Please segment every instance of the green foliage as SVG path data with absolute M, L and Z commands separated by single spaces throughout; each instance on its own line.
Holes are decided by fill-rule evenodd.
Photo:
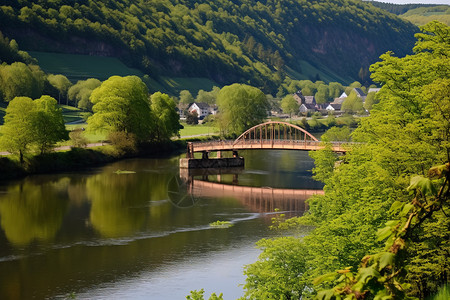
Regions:
M 186 117 L 186 123 L 190 125 L 197 125 L 198 123 L 198 119 L 197 112 L 195 111 L 191 112 L 193 113 L 188 113 Z
M 184 104 L 188 104 L 194 102 L 194 99 L 191 93 L 187 90 L 181 90 L 179 96 L 179 102 Z
M 449 241 L 448 198 L 448 164 L 431 169 L 430 178 L 425 178 L 423 172 L 432 166 L 448 161 L 450 147 L 449 64 L 449 27 L 436 21 L 422 28 L 423 33 L 416 36 L 418 40 L 414 49 L 415 55 L 397 58 L 388 53 L 382 56 L 382 60 L 371 67 L 373 79 L 382 86 L 379 96 L 379 103 L 373 106 L 369 117 L 361 118 L 360 125 L 352 134 L 352 139 L 358 142 L 339 161 L 330 150 L 324 150 L 313 154 L 316 166 L 315 177 L 325 181 L 325 195 L 311 197 L 307 215 L 289 222 L 298 226 L 306 224 L 315 226 L 314 230 L 298 241 L 302 257 L 295 261 L 305 265 L 289 275 L 300 276 L 297 282 L 304 282 L 308 288 L 304 290 L 304 298 L 316 296 L 320 299 L 406 299 L 410 297 L 425 298 L 436 293 L 439 287 L 447 282 L 450 269 L 448 262 Z M 255 276 L 264 269 L 264 274 L 277 273 L 272 265 L 281 260 L 264 257 L 247 269 L 247 284 L 251 286 Z M 275 240 L 267 249 L 275 249 L 284 242 Z M 268 292 L 263 286 L 253 286 L 251 290 Z M 273 278 L 264 283 L 269 286 L 277 280 Z M 292 287 L 286 287 L 283 292 L 292 292 Z M 317 285 L 312 284 L 315 277 Z
M 92 91 L 101 85 L 101 82 L 97 79 L 91 78 L 86 80 L 81 80 L 69 88 L 67 96 L 70 101 L 76 106 L 81 109 L 89 111 L 92 111 L 92 107 L 93 105 L 89 98 L 91 97 Z
M 246 283 L 244 287 L 246 291 L 244 299 L 300 299 L 302 296 L 307 285 L 303 275 L 305 271 L 306 261 L 304 254 L 304 246 L 297 237 L 282 237 L 275 239 L 263 239 L 257 242 L 257 246 L 262 249 L 259 259 L 256 263 L 246 266 L 244 273 L 247 277 Z
M 120 131 L 116 132 L 112 132 L 108 134 L 108 139 L 111 143 L 116 149 L 120 155 L 122 155 L 126 153 L 135 153 L 137 149 L 137 145 L 136 144 L 137 142 L 135 137 L 134 134 L 125 132 L 123 131 Z
M 93 104 L 93 110 L 94 114 L 88 118 L 89 130 L 95 131 L 100 130 L 104 130 L 108 132 L 122 131 L 130 134 L 134 134 L 138 142 L 148 140 L 151 136 L 153 129 L 155 116 L 151 116 L 147 88 L 143 82 L 138 77 L 134 76 L 121 77 L 117 76 L 112 76 L 92 92 L 90 100 Z
M 222 221 L 218 220 L 218 221 L 213 222 L 209 224 L 211 226 L 209 227 L 218 228 L 228 228 L 234 225 L 231 222 L 227 221 Z
M 450 26 L 450 7 L 442 5 L 443 6 L 435 6 L 421 7 L 414 9 L 409 10 L 405 13 L 400 16 L 400 17 L 405 19 L 419 26 L 424 25 L 432 21 L 438 21 L 447 25 Z
M 35 109 L 33 119 L 34 142 L 36 143 L 42 153 L 43 153 L 52 149 L 56 142 L 63 140 L 67 140 L 69 138 L 68 133 L 65 128 L 65 126 L 61 108 L 57 107 L 57 101 L 53 98 L 49 96 L 42 96 L 41 98 L 34 100 Z
M 297 114 L 299 110 L 299 105 L 292 95 L 286 95 L 281 101 L 281 107 L 284 113 L 289 114 L 290 118 L 292 115 L 293 114 Z
M 204 300 L 204 289 L 199 290 L 201 291 L 193 290 L 195 291 L 191 291 L 190 295 L 186 296 L 186 299 L 189 300 Z M 208 300 L 223 300 L 223 295 L 222 293 L 218 296 L 214 293 L 212 293 Z
M 148 2 L 133 2 L 129 0 L 119 0 L 111 2 L 97 1 L 41 1 L 35 2 L 14 0 L 0 6 L 0 25 L 17 36 L 13 37 L 27 48 L 44 51 L 55 50 L 62 52 L 68 49 L 78 53 L 98 53 L 105 56 L 116 56 L 147 73 L 156 74 L 210 77 L 220 84 L 229 84 L 233 82 L 245 82 L 259 87 L 265 91 L 274 93 L 286 75 L 285 70 L 293 75 L 316 80 L 320 77 L 334 78 L 356 78 L 362 63 L 366 66 L 390 45 L 397 53 L 405 54 L 412 42 L 411 35 L 417 28 L 365 3 L 354 0 L 333 0 L 315 3 L 304 1 L 261 2 L 256 5 L 252 0 L 212 2 L 201 0 L 190 2 L 176 0 Z M 37 43 L 21 32 L 33 32 L 37 36 L 58 38 L 58 43 Z M 343 52 L 335 44 L 332 35 L 340 36 L 339 42 L 353 45 Z M 372 41 L 373 51 L 367 51 L 366 44 L 355 42 L 355 36 L 359 39 L 367 38 Z M 355 56 L 364 51 L 365 55 L 361 60 L 354 60 Z M 322 39 L 326 31 L 330 37 L 326 42 Z M 312 70 L 305 68 L 306 63 Z M 25 28 L 20 31 L 15 28 Z M 106 77 L 93 76 L 102 79 Z M 320 44 L 322 48 L 315 48 Z
M 67 94 L 69 89 L 72 85 L 70 81 L 65 76 L 60 74 L 56 75 L 51 74 L 47 76 L 48 83 L 49 82 L 58 92 L 58 103 L 61 104 L 61 97 L 66 97 L 66 100 L 68 100 L 68 98 Z M 68 104 L 66 101 L 66 106 Z
M 4 64 L 0 65 L 0 89 L 4 101 L 10 101 L 15 97 L 23 96 L 24 97 L 36 98 L 41 96 L 44 88 L 45 75 L 37 65 L 29 65 L 19 62 L 15 62 L 10 65 Z
M 88 141 L 84 135 L 83 133 L 85 133 L 80 129 L 75 129 L 77 130 L 73 130 L 69 133 L 69 137 L 71 142 L 74 147 L 81 148 L 85 147 L 88 143 Z
M 371 110 L 374 104 L 378 103 L 378 99 L 376 98 L 376 94 L 375 92 L 372 92 L 368 93 L 364 103 L 364 108 L 369 111 Z
M 209 92 L 205 91 L 201 89 L 198 92 L 197 96 L 195 100 L 197 102 L 211 104 L 215 104 L 216 102 L 217 96 L 220 90 L 220 88 L 216 86 L 214 86 L 212 90 Z
M 251 127 L 261 123 L 267 116 L 269 105 L 266 97 L 262 91 L 254 87 L 241 84 L 235 84 L 223 87 L 220 91 L 216 101 L 220 112 L 219 121 L 221 131 L 227 134 L 240 134 Z
M 23 163 L 23 156 L 29 149 L 33 141 L 33 116 L 34 104 L 32 99 L 27 97 L 15 97 L 9 104 L 6 110 L 6 114 L 4 118 L 4 124 L 1 129 L 2 136 L 0 138 L 0 142 L 1 148 L 8 150 L 10 152 L 19 154 L 20 162 Z
M 395 201 L 392 205 L 390 211 L 396 218 L 385 223 L 386 227 L 379 229 L 377 233 L 377 240 L 386 240 L 384 250 L 373 255 L 365 256 L 356 273 L 350 272 L 350 268 L 317 278 L 314 284 L 318 284 L 325 280 L 329 280 L 333 277 L 340 276 L 336 279 L 334 289 L 318 292 L 317 299 L 333 299 L 341 297 L 351 298 L 368 297 L 372 296 L 376 299 L 413 299 L 405 293 L 413 286 L 405 280 L 407 255 L 405 254 L 414 240 L 413 234 L 421 225 L 445 207 L 449 206 L 450 176 L 449 164 L 433 167 L 439 170 L 439 176 L 434 172 L 430 172 L 431 176 L 442 180 L 434 182 L 429 178 L 421 176 L 412 176 L 408 190 L 414 191 L 414 199 L 409 203 Z M 448 241 L 449 233 L 447 227 L 447 232 L 440 232 L 444 242 L 447 238 L 445 245 L 436 245 L 433 249 L 444 252 L 437 255 L 428 250 L 428 255 L 420 258 L 429 261 L 429 256 L 440 257 L 441 266 L 435 265 L 422 266 L 423 275 L 428 274 L 427 278 L 428 282 L 432 273 L 426 272 L 432 267 L 441 269 L 445 274 L 449 264 L 445 261 L 446 253 L 442 248 L 450 249 L 450 245 Z M 411 256 L 415 260 L 421 260 L 415 256 Z M 436 238 L 431 235 L 427 240 Z M 437 182 L 439 188 L 434 187 Z M 412 246 L 413 250 L 418 247 Z
M 18 154 L 22 164 L 24 161 L 24 154 L 31 150 L 36 146 L 42 153 L 51 149 L 55 143 L 68 138 L 63 119 L 61 109 L 57 107 L 57 103 L 55 99 L 48 96 L 42 96 L 41 98 L 34 101 L 30 98 L 26 97 L 17 97 L 9 102 L 4 119 L 4 124 L 1 129 L 2 136 L 0 138 L 0 147 L 5 149 L 12 153 Z
M 179 136 L 179 131 L 181 127 L 179 120 L 179 116 L 175 109 L 176 105 L 172 98 L 165 94 L 158 92 L 151 95 L 150 99 L 151 105 L 151 110 L 155 120 L 154 131 L 155 138 L 158 142 L 169 140 L 173 136 Z
M 342 104 L 341 110 L 342 110 L 347 113 L 362 113 L 364 108 L 363 106 L 363 102 L 361 98 L 357 96 L 356 92 L 352 91 L 345 100 Z

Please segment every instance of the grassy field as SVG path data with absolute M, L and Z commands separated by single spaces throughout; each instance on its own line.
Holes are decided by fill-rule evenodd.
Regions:
M 117 58 L 109 57 L 81 55 L 41 52 L 30 51 L 30 55 L 37 59 L 41 69 L 50 74 L 63 74 L 74 83 L 79 80 L 84 80 L 90 78 L 96 78 L 102 81 L 114 75 L 124 76 L 133 75 L 141 77 L 148 87 L 151 93 L 159 91 L 165 93 L 178 97 L 180 90 L 189 90 L 195 97 L 199 89 L 210 91 L 213 86 L 220 86 L 209 78 L 187 77 L 170 77 L 162 76 L 154 78 L 141 72 L 140 70 L 128 67 Z
M 78 122 L 82 122 L 84 121 L 83 116 L 83 111 L 75 107 L 66 105 L 60 105 L 60 107 L 62 110 L 62 112 L 64 120 L 65 123 Z
M 144 75 L 140 70 L 129 68 L 116 58 L 108 57 L 82 55 L 40 52 L 30 51 L 29 54 L 38 60 L 38 63 L 42 70 L 50 74 L 62 74 L 64 75 L 73 82 L 90 78 L 96 78 L 102 81 L 114 75 L 124 76 L 131 75 L 136 75 L 140 77 Z
M 339 75 L 330 71 L 326 66 L 320 65 L 314 66 L 304 60 L 300 60 L 299 63 L 302 73 L 299 73 L 289 68 L 285 72 L 292 78 L 300 80 L 310 80 L 315 81 L 315 75 L 319 75 L 320 79 L 327 82 L 339 82 L 344 84 L 346 83 L 348 84 L 354 81 L 350 78 L 346 78 Z
M 185 123 L 183 123 L 184 128 L 180 130 L 180 136 L 183 137 L 189 136 L 204 135 L 215 135 L 219 134 L 219 129 L 215 127 L 207 125 L 200 125 L 202 124 L 196 125 L 188 125 Z

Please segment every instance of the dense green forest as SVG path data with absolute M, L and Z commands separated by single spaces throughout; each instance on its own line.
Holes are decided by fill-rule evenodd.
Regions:
M 261 88 L 266 92 L 275 92 L 287 74 L 297 79 L 320 79 L 318 74 L 311 74 L 317 78 L 305 78 L 303 67 L 311 65 L 318 69 L 327 69 L 334 80 L 349 83 L 355 80 L 368 80 L 358 76 L 383 53 L 390 50 L 401 56 L 409 52 L 413 43 L 413 34 L 418 31 L 416 27 L 369 4 L 358 0 L 276 1 L 237 0 L 233 1 L 195 1 L 173 0 L 139 1 L 121 0 L 111 1 L 79 0 L 29 1 L 9 0 L 0 5 L 0 31 L 10 39 L 15 39 L 23 50 L 51 52 L 75 53 L 118 57 L 127 64 L 140 69 L 155 78 L 159 75 L 207 77 L 221 84 L 237 82 L 247 83 Z

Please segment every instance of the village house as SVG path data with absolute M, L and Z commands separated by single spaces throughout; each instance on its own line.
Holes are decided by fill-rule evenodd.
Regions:
M 294 98 L 300 106 L 302 104 L 305 103 L 305 98 L 302 93 L 301 90 L 298 90 L 297 92 L 293 94 L 293 98 Z
M 328 111 L 340 111 L 342 106 L 342 104 L 336 103 L 330 103 L 325 109 Z
M 304 96 L 300 90 L 293 94 L 293 98 L 296 100 L 299 105 L 299 112 L 302 113 L 314 112 L 318 111 L 318 107 L 314 96 Z
M 301 104 L 299 108 L 300 113 L 304 113 L 313 112 L 317 111 L 316 105 L 310 104 Z
M 217 106 L 213 105 L 213 106 L 208 105 L 210 104 L 199 102 L 195 102 L 191 104 L 190 104 L 187 110 L 190 114 L 196 113 L 199 119 L 202 119 L 208 115 L 213 114 L 215 115 L 217 112 Z

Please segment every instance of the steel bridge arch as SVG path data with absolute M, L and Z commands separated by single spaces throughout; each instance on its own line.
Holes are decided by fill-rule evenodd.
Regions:
M 260 124 L 256 125 L 242 133 L 233 143 L 234 146 L 240 142 L 244 142 L 247 140 L 271 140 L 273 141 L 278 139 L 289 140 L 296 140 L 313 141 L 318 142 L 318 139 L 310 133 L 304 129 L 296 125 L 285 122 L 275 121 L 270 121 Z

